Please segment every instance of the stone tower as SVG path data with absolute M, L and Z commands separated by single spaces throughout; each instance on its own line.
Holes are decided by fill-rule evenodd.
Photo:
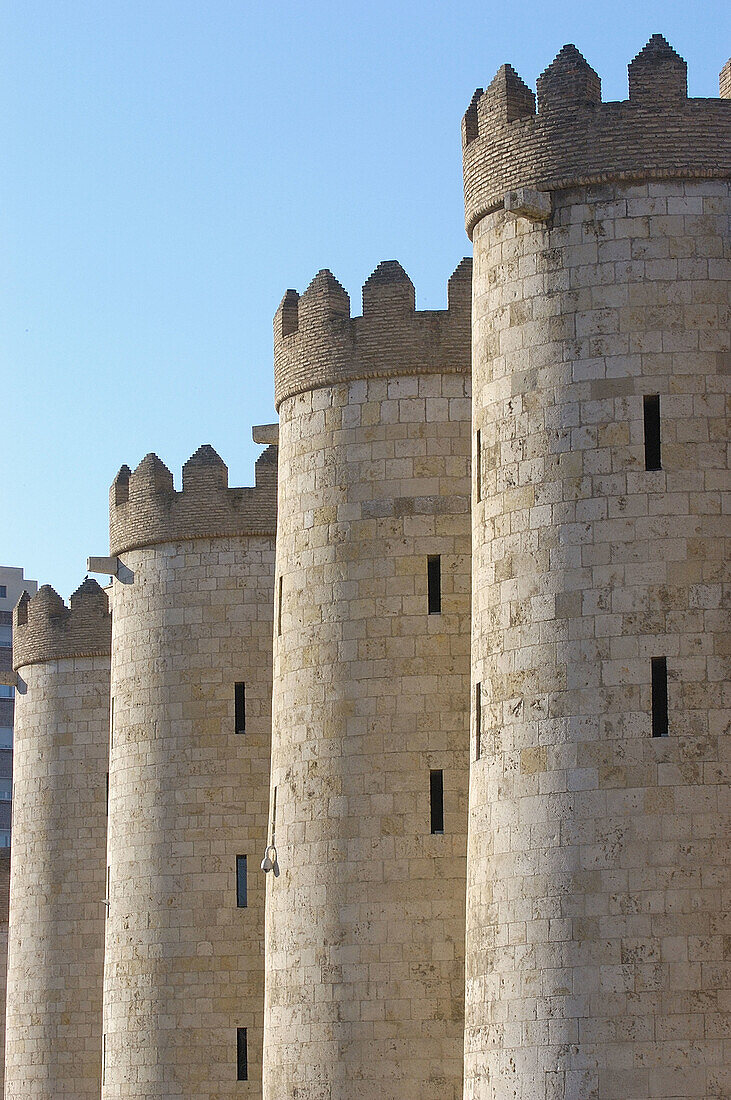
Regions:
M 467 229 L 474 243 L 473 316 L 473 695 L 466 959 L 466 1100 L 595 1100 L 726 1095 L 719 1011 L 722 1001 L 722 740 L 728 737 L 728 701 L 724 689 L 721 597 L 728 519 L 721 512 L 726 459 L 729 352 L 729 177 L 731 173 L 731 101 L 687 98 L 685 63 L 658 34 L 629 65 L 629 101 L 602 103 L 599 78 L 574 46 L 565 46 L 537 82 L 538 100 L 509 65 L 469 105 L 463 131 Z
M 109 896 L 104 989 L 105 1099 L 207 1100 L 260 1095 L 263 976 L 264 875 L 253 874 L 265 845 L 269 782 L 272 620 L 276 505 L 276 447 L 269 447 L 256 462 L 256 488 L 228 488 L 227 468 L 211 447 L 203 446 L 183 466 L 182 492 L 174 492 L 172 474 L 155 455 L 148 455 L 132 473 L 123 466 L 110 493 L 110 553 L 118 558 L 112 592 L 113 633 L 108 865 Z
M 107 596 L 95 581 L 87 579 L 71 597 L 69 609 L 50 586 L 44 586 L 31 598 L 24 592 L 14 612 L 13 654 L 17 677 L 15 720 L 13 830 L 7 998 L 5 1096 L 21 1100 L 58 1100 L 59 1096 L 98 1100 L 101 1080 L 101 1005 L 103 965 L 106 823 L 106 796 L 111 626 Z
M 0 850 L 0 1096 L 4 1096 L 5 1031 L 5 1017 L 7 966 L 7 953 L 9 918 L 9 887 L 10 865 L 10 848 Z
M 382 263 L 363 287 L 363 316 L 351 319 L 348 294 L 327 270 L 319 273 L 302 296 L 288 290 L 275 317 L 275 396 L 280 418 L 280 463 L 275 618 L 271 825 L 280 876 L 268 875 L 264 1075 L 265 1100 L 452 1100 L 461 1095 L 463 1010 L 463 948 L 468 738 L 470 541 L 469 496 L 471 262 L 464 260 L 450 280 L 447 311 L 416 312 L 413 284 L 397 262 Z

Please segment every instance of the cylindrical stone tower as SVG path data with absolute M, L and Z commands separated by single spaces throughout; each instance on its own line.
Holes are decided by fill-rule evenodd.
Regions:
M 119 561 L 112 591 L 113 635 L 108 867 L 109 891 L 104 992 L 105 1069 L 102 1096 L 111 1100 L 208 1100 L 260 1096 L 263 1001 L 264 877 L 255 872 L 266 839 L 269 781 L 272 620 L 276 508 L 276 447 L 267 448 L 256 464 L 256 488 L 228 488 L 227 468 L 212 448 L 204 446 L 184 465 L 182 492 L 174 492 L 172 475 L 155 455 L 148 455 L 132 473 L 124 466 L 111 488 L 110 549 Z
M 629 101 L 602 104 L 599 78 L 573 46 L 566 46 L 538 81 L 538 102 L 509 65 L 471 103 L 463 124 L 467 226 L 474 243 L 473 320 L 473 722 L 469 828 L 466 981 L 466 1100 L 640 1100 L 728 1096 L 722 1040 L 724 831 L 722 759 L 728 756 L 728 678 L 724 676 L 722 595 L 729 527 L 722 510 L 728 433 L 730 101 L 686 98 L 686 64 L 658 34 L 629 66 Z
M 50 586 L 44 586 L 31 598 L 24 592 L 14 612 L 13 651 L 17 675 L 14 732 L 14 779 L 5 1058 L 5 1096 L 14 1100 L 98 1100 L 101 1080 L 102 1036 L 101 1019 L 105 908 L 106 788 L 109 711 L 110 646 L 111 626 L 107 596 L 95 581 L 87 579 L 71 597 L 69 609 Z
M 463 959 L 469 688 L 469 439 L 470 433 L 469 342 L 471 263 L 464 260 L 449 282 L 449 309 L 416 313 L 413 285 L 397 262 L 382 263 L 363 288 L 363 316 L 351 320 L 348 295 L 327 270 L 319 273 L 302 296 L 288 290 L 275 319 L 275 389 L 280 418 L 280 463 L 275 621 L 271 818 L 280 874 L 268 876 L 264 1088 L 265 1100 L 452 1100 L 462 1095 Z
M 9 904 L 10 849 L 6 848 L 0 851 L 0 1096 L 4 1096 L 5 1029 L 6 982 L 7 974 L 7 960 Z

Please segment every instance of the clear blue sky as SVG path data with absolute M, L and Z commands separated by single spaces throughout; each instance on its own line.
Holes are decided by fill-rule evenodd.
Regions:
M 726 2 L 556 3 L 313 0 L 251 3 L 242 0 L 5 0 L 0 47 L 0 327 L 3 409 L 0 472 L 0 564 L 20 566 L 67 597 L 84 577 L 86 555 L 107 553 L 107 490 L 118 468 L 155 450 L 179 478 L 181 464 L 203 442 L 210 442 L 229 464 L 231 484 L 251 484 L 255 454 L 249 426 L 272 420 L 271 317 L 286 287 L 302 290 L 319 267 L 329 266 L 348 289 L 357 314 L 360 285 L 380 260 L 397 257 L 411 273 L 420 308 L 444 307 L 446 278 L 469 248 L 462 222 L 460 120 L 476 86 L 485 86 L 501 63 L 510 61 L 531 86 L 565 42 L 575 42 L 602 77 L 604 99 L 626 98 L 626 65 L 655 31 L 663 33 L 688 62 L 690 95 L 714 96 L 730 44 L 729 6 Z

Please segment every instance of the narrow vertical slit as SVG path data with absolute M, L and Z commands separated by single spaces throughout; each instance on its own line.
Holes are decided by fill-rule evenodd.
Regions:
M 430 555 L 427 559 L 428 603 L 428 614 L 437 614 L 441 613 L 441 559 L 439 555 Z
M 480 502 L 482 498 L 481 455 L 481 431 L 479 428 L 476 433 L 475 466 L 476 498 L 477 502 Z
M 480 681 L 475 686 L 475 760 L 480 760 L 481 756 L 481 736 L 482 714 L 482 686 Z
M 248 1055 L 247 1028 L 240 1026 L 237 1030 L 237 1080 L 242 1081 L 248 1080 Z
M 645 450 L 645 462 L 646 470 L 661 470 L 660 402 L 660 395 L 645 395 L 643 399 Z
M 282 631 L 282 605 L 283 583 L 283 579 L 281 574 L 278 581 L 277 617 L 277 635 L 281 637 Z
M 237 899 L 237 907 L 244 908 L 248 906 L 247 895 L 247 855 L 238 855 L 236 858 L 236 877 Z
M 667 658 L 663 656 L 651 658 L 652 710 L 652 737 L 667 737 L 669 728 L 668 719 L 668 693 L 667 670 Z
M 242 681 L 235 683 L 235 734 L 244 734 L 246 729 L 246 714 L 245 685 Z
M 443 770 L 437 770 L 431 769 L 430 774 L 431 831 L 432 834 L 440 834 L 444 832 L 444 803 Z

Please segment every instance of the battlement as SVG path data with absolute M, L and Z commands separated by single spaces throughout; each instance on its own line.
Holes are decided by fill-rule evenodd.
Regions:
M 349 295 L 329 270 L 320 270 L 302 295 L 288 289 L 274 317 L 275 402 L 277 409 L 284 399 L 304 391 L 362 378 L 391 377 L 429 373 L 470 373 L 471 281 L 472 259 L 463 259 L 448 281 L 448 306 L 447 310 L 416 311 L 414 284 L 397 261 L 383 261 L 362 287 L 362 316 L 351 318 Z
M 110 553 L 114 556 L 139 547 L 198 538 L 249 535 L 274 535 L 276 530 L 277 474 L 277 446 L 271 445 L 261 454 L 255 465 L 255 487 L 229 488 L 227 466 L 213 448 L 207 444 L 200 447 L 182 467 L 182 491 L 175 492 L 172 473 L 154 453 L 147 454 L 133 472 L 123 464 L 110 489 Z
M 537 99 L 511 66 L 503 65 L 485 92 L 478 88 L 463 118 L 463 165 L 467 232 L 471 237 L 475 224 L 487 214 L 502 207 L 505 193 L 521 188 L 548 191 L 595 183 L 666 178 L 727 178 L 731 173 L 731 70 L 726 65 L 720 76 L 721 99 L 687 97 L 687 65 L 660 34 L 654 35 L 628 66 L 629 100 L 602 103 L 600 78 L 573 44 L 565 45 L 537 81 Z
M 35 663 L 73 657 L 109 656 L 111 648 L 111 618 L 106 594 L 96 581 L 87 577 L 70 598 L 69 607 L 50 585 L 43 585 L 33 597 L 23 592 L 14 611 L 13 636 L 13 661 L 15 669 Z

